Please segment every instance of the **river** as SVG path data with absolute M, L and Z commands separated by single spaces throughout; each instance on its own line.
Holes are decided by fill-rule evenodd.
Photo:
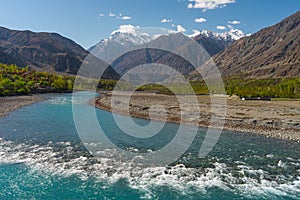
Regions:
M 71 94 L 60 94 L 58 95 L 46 95 L 46 100 L 20 109 L 0 119 L 0 199 L 139 199 L 268 199 L 300 199 L 300 144 L 293 142 L 280 140 L 252 134 L 223 131 L 217 144 L 207 157 L 201 159 L 196 156 L 199 150 L 205 129 L 199 129 L 195 141 L 186 153 L 174 163 L 168 166 L 136 167 L 127 162 L 121 162 L 114 158 L 113 153 L 110 158 L 104 157 L 92 157 L 82 143 L 76 129 L 73 119 Z M 166 124 L 164 132 L 153 144 L 155 149 L 174 136 L 171 130 L 176 130 L 177 124 Z M 97 109 L 97 116 L 105 122 L 108 134 L 116 135 L 117 129 L 115 124 L 105 120 L 111 119 L 111 113 Z M 87 109 L 91 108 L 86 99 L 72 99 Z M 147 124 L 147 120 L 135 119 L 136 123 Z M 83 96 L 89 93 L 81 92 Z

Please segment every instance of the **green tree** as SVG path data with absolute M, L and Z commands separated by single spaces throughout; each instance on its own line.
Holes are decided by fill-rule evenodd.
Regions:
M 56 90 L 55 91 L 67 89 L 65 87 L 66 83 L 65 82 L 61 76 L 57 76 L 54 80 L 52 84 L 51 85 L 52 89 Z
M 12 95 L 14 91 L 14 83 L 8 78 L 4 78 L 1 82 L 0 84 L 3 89 L 2 93 L 4 96 L 7 95 Z

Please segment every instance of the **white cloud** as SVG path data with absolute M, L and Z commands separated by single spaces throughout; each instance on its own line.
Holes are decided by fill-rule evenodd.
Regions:
M 172 30 L 168 30 L 168 34 L 174 34 L 178 33 L 178 31 Z
M 194 37 L 200 34 L 201 32 L 197 30 L 192 30 L 193 32 L 194 33 L 188 36 L 190 37 Z
M 165 18 L 161 20 L 161 23 L 169 23 L 173 21 L 174 20 L 170 19 Z
M 189 3 L 191 4 L 188 4 L 187 8 L 192 9 L 190 8 L 194 8 L 193 4 Z
M 177 25 L 177 32 L 183 32 L 181 33 L 186 32 L 186 30 L 183 26 L 179 25 Z
M 134 26 L 130 24 L 126 25 L 122 25 L 119 27 L 120 28 L 116 30 L 111 33 L 111 35 L 112 35 L 118 32 L 123 33 L 128 33 L 135 34 L 137 29 L 141 28 L 138 26 Z
M 227 27 L 219 25 L 220 26 L 215 27 L 220 30 L 224 30 L 228 28 Z
M 232 21 L 228 21 L 228 24 L 231 24 L 235 25 L 240 24 L 240 21 L 234 20 Z
M 129 20 L 133 17 L 127 16 L 123 16 L 122 19 L 125 20 Z
M 194 22 L 198 23 L 202 23 L 208 21 L 204 18 L 195 18 Z
M 235 3 L 237 1 L 235 0 L 188 0 L 193 3 L 189 3 L 187 7 L 191 9 L 191 8 L 198 9 L 202 9 L 203 11 L 216 9 L 217 8 L 221 8 L 226 7 L 227 4 Z
M 125 20 L 129 20 L 133 18 L 132 17 L 127 15 L 123 15 L 122 13 L 116 14 L 112 12 L 110 12 L 109 15 L 109 17 L 113 17 L 117 19 Z
M 116 14 L 115 14 L 111 12 L 109 14 L 110 17 L 116 17 Z
M 101 13 L 97 16 L 102 17 L 106 16 L 102 13 Z

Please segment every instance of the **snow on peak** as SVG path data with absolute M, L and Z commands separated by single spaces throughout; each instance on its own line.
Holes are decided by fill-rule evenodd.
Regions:
M 229 34 L 230 34 L 233 39 L 236 40 L 240 39 L 246 36 L 246 35 L 242 30 L 236 29 L 235 29 L 231 26 L 229 26 L 230 30 L 228 33 Z
M 117 42 L 121 44 L 122 45 L 126 45 L 129 43 L 133 44 L 134 45 L 140 45 L 151 42 L 154 38 L 152 37 L 147 33 L 143 32 L 139 26 L 127 25 L 121 25 L 118 29 L 112 32 L 110 38 L 109 36 L 108 41 L 113 42 Z
M 127 25 L 122 25 L 119 27 L 120 28 L 116 30 L 111 33 L 111 35 L 113 35 L 117 33 L 127 33 L 136 34 L 136 29 L 140 28 L 138 26 L 134 26 L 130 24 Z
M 226 41 L 234 40 L 238 40 L 239 39 L 246 36 L 244 32 L 238 29 L 235 29 L 231 28 L 229 32 L 219 33 L 214 32 L 207 30 L 197 31 L 199 30 L 193 30 L 194 33 L 188 36 L 193 37 L 195 37 L 201 35 L 208 37 L 216 38 L 218 39 L 222 39 Z
M 121 44 L 122 45 L 126 45 L 130 43 L 134 45 L 141 45 L 152 41 L 152 39 L 148 34 L 144 33 L 138 34 L 119 32 L 115 32 L 112 36 L 108 38 L 108 41 L 111 42 L 116 42 Z

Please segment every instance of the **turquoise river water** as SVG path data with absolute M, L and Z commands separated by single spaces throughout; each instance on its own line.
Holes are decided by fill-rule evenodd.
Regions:
M 73 121 L 72 108 L 72 94 L 60 94 L 45 96 L 46 100 L 20 109 L 0 119 L 0 199 L 121 199 L 171 199 L 209 199 L 213 200 L 226 199 L 300 199 L 300 144 L 288 141 L 283 141 L 252 134 L 223 131 L 221 137 L 212 152 L 205 158 L 201 159 L 196 156 L 205 133 L 205 129 L 199 129 L 198 134 L 189 150 L 173 164 L 163 167 L 159 166 L 143 167 L 133 166 L 129 163 L 115 160 L 113 154 L 108 158 L 94 157 L 90 155 L 80 140 Z M 150 148 L 155 149 L 172 139 L 179 125 L 175 124 L 165 124 L 164 128 L 157 138 L 154 137 Z M 106 132 L 114 137 L 120 131 L 115 123 L 111 123 L 111 113 L 97 109 L 97 115 L 105 125 Z M 83 108 L 91 109 L 87 100 L 77 95 L 79 99 L 73 99 L 73 103 L 81 104 Z M 147 124 L 148 120 L 134 119 L 139 124 Z M 81 92 L 82 96 L 91 95 L 86 92 Z M 119 142 L 129 143 L 121 138 Z

